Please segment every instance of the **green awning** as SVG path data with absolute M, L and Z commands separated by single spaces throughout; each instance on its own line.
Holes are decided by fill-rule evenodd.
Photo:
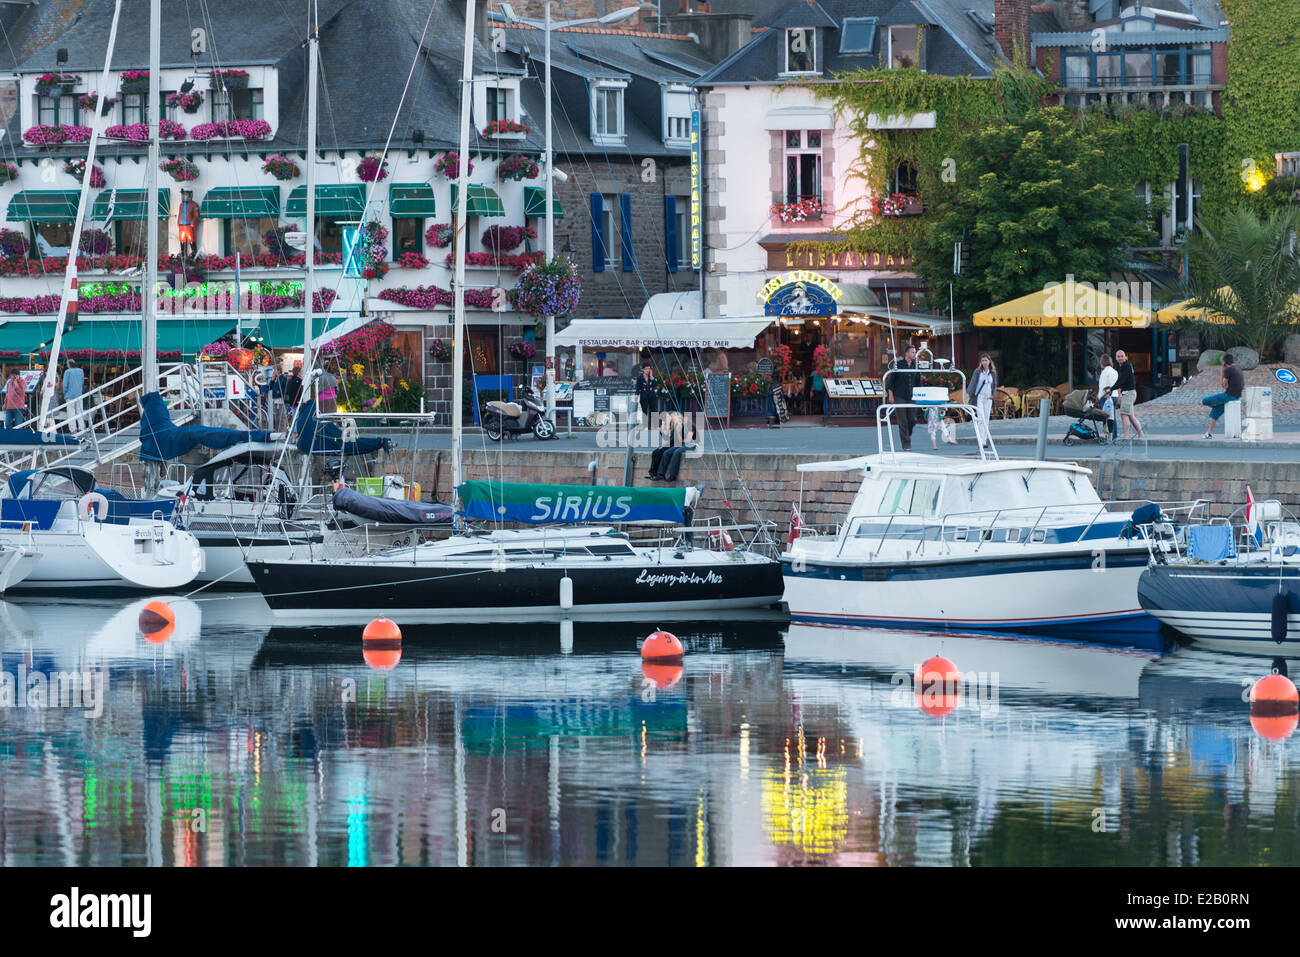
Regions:
M 524 217 L 545 217 L 546 213 L 545 206 L 545 195 L 546 191 L 544 187 L 524 187 Z M 553 194 L 553 215 L 555 219 L 563 219 L 563 212 L 558 195 Z
M 80 196 L 79 190 L 25 190 L 16 193 L 10 201 L 7 212 L 7 219 L 11 222 L 75 222 Z
M 236 321 L 232 318 L 210 319 L 176 319 L 158 318 L 157 348 L 160 353 L 179 350 L 186 359 L 196 356 L 202 347 L 219 339 L 234 330 Z M 244 324 L 246 334 L 253 320 L 245 319 Z
M 493 216 L 505 216 L 503 203 L 495 190 L 488 186 L 471 184 L 468 188 L 466 206 L 466 215 Z M 450 215 L 453 220 L 458 213 L 458 203 L 457 184 L 451 184 L 451 202 Z
M 203 217 L 211 219 L 238 219 L 272 218 L 280 216 L 279 187 L 268 186 L 264 187 L 222 187 L 208 190 L 200 204 Z
M 86 349 L 97 350 L 139 350 L 141 346 L 141 323 L 140 319 L 114 320 L 93 320 L 83 319 L 76 328 L 65 332 L 61 345 L 61 352 Z
M 56 325 L 55 321 L 33 320 L 21 320 L 9 319 L 0 326 L 0 351 L 16 351 L 25 355 L 34 351 L 40 351 L 41 345 L 52 341 Z
M 303 347 L 303 317 L 291 318 L 269 318 L 263 317 L 259 319 L 257 332 L 262 338 L 262 344 L 269 349 L 297 349 Z M 314 317 L 313 322 L 313 340 L 324 331 L 327 321 L 325 317 Z M 332 324 L 337 325 L 343 320 L 336 317 Z M 245 328 L 245 336 L 250 335 L 253 331 Z
M 314 211 L 316 215 L 360 220 L 365 206 L 365 185 L 359 184 L 317 185 L 315 191 L 316 202 Z M 295 187 L 290 194 L 286 206 L 286 215 L 302 217 L 306 212 L 306 185 Z
M 114 199 L 112 190 L 104 190 L 95 198 L 90 219 L 95 220 L 107 220 L 109 213 L 110 200 L 112 202 L 112 221 L 144 220 L 147 197 L 147 191 L 143 189 L 118 189 Z M 160 189 L 157 198 L 157 218 L 166 219 L 170 212 L 170 189 Z
M 408 184 L 394 184 L 390 187 L 389 198 L 390 215 L 394 218 L 422 218 L 436 216 L 435 196 L 432 185 L 425 183 Z

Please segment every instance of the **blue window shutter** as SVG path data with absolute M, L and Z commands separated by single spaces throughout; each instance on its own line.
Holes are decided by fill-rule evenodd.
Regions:
M 676 196 L 670 195 L 664 197 L 665 235 L 665 246 L 668 272 L 673 273 L 678 272 L 679 252 L 679 239 L 676 226 Z
M 603 196 L 599 193 L 591 193 L 590 198 L 592 225 L 592 267 L 594 272 L 604 271 L 606 258 L 604 228 Z
M 634 265 L 631 225 L 631 194 L 619 194 L 620 216 L 620 229 L 622 264 L 623 271 L 633 271 Z

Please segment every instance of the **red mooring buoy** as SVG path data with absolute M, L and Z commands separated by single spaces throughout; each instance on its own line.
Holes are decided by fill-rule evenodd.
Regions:
M 402 634 L 400 629 L 396 623 L 386 618 L 381 617 L 371 621 L 364 629 L 362 638 L 363 658 L 371 668 L 384 671 L 393 669 L 400 662 Z
M 1270 740 L 1279 741 L 1288 738 L 1295 730 L 1300 719 L 1300 693 L 1293 682 L 1284 675 L 1273 673 L 1262 677 L 1252 686 L 1249 697 L 1251 725 L 1257 733 Z
M 676 662 L 680 663 L 684 655 L 684 649 L 677 636 L 665 631 L 657 630 L 646 638 L 641 647 L 641 656 L 643 661 L 668 662 Z
M 933 717 L 942 717 L 953 711 L 958 706 L 961 675 L 956 665 L 947 658 L 940 656 L 933 656 L 920 665 L 915 676 L 915 699 L 923 712 Z

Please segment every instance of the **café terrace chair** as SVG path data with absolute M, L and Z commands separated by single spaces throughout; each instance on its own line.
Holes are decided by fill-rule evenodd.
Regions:
M 999 388 L 993 397 L 992 418 L 999 419 L 1016 418 L 1018 414 L 1016 404 L 1017 396 L 1013 395 L 1007 388 Z
M 1046 398 L 1049 402 L 1049 415 L 1051 415 L 1053 391 L 1045 387 L 1034 387 L 1021 394 L 1021 411 L 1022 417 L 1038 417 L 1040 410 L 1040 401 Z

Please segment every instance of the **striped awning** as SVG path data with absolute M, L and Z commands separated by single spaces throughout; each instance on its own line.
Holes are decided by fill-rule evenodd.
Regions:
M 360 221 L 365 205 L 365 185 L 357 184 L 316 185 L 315 190 L 315 215 L 355 219 Z M 286 206 L 286 216 L 306 216 L 306 185 L 295 187 L 290 194 Z
M 436 205 L 433 187 L 427 183 L 403 183 L 390 185 L 389 198 L 390 215 L 394 218 L 422 218 L 436 216 Z
M 75 222 L 80 196 L 79 190 L 25 190 L 16 193 L 9 203 L 6 218 L 11 222 Z
M 491 216 L 505 216 L 503 203 L 496 191 L 490 187 L 484 185 L 470 184 L 467 189 L 466 206 L 466 215 Z M 454 219 L 458 211 L 458 201 L 457 184 L 452 184 L 451 189 L 451 206 L 450 215 Z
M 545 204 L 545 197 L 546 191 L 544 187 L 524 187 L 524 217 L 545 217 L 546 213 Z M 563 212 L 558 195 L 553 194 L 553 218 L 558 219 L 563 219 Z
M 279 187 L 267 186 L 263 187 L 225 187 L 209 189 L 201 203 L 202 216 L 211 219 L 249 219 L 278 217 L 280 212 Z
M 110 211 L 112 221 L 137 220 L 144 220 L 147 200 L 147 190 L 140 189 L 103 190 L 95 199 L 90 219 L 95 220 L 108 220 Z M 170 190 L 164 189 L 158 191 L 156 209 L 158 218 L 166 219 L 170 212 Z M 212 215 L 205 209 L 205 215 Z

